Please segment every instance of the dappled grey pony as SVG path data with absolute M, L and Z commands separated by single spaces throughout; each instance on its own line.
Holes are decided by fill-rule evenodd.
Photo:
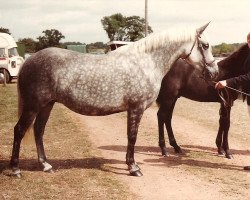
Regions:
M 10 163 L 14 175 L 20 178 L 19 161 L 20 144 L 25 133 L 34 121 L 34 132 L 38 155 L 38 159 L 44 171 L 50 172 L 53 168 L 47 161 L 44 150 L 43 141 L 44 129 L 52 108 L 55 102 L 61 103 L 73 111 L 84 115 L 95 116 L 102 116 L 120 112 L 127 111 L 127 132 L 128 140 L 126 160 L 130 174 L 136 176 L 141 176 L 142 174 L 134 159 L 134 150 L 139 124 L 144 111 L 156 100 L 159 92 L 162 79 L 167 72 L 174 61 L 180 57 L 185 59 L 192 64 L 198 69 L 201 70 L 206 78 L 215 78 L 218 69 L 211 52 L 211 48 L 203 33 L 208 24 L 198 29 L 190 31 L 185 30 L 173 31 L 168 31 L 158 34 L 153 34 L 141 40 L 118 49 L 114 51 L 102 56 L 83 54 L 63 49 L 55 48 L 49 48 L 40 51 L 26 60 L 20 72 L 18 82 L 20 113 L 20 117 L 14 129 L 14 139 L 12 155 Z

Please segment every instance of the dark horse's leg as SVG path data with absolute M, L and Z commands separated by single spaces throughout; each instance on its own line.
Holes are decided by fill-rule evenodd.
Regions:
M 14 139 L 13 146 L 12 155 L 10 163 L 10 167 L 12 168 L 13 174 L 14 176 L 21 177 L 21 173 L 19 167 L 19 159 L 20 147 L 21 141 L 24 136 L 25 133 L 31 125 L 36 116 L 36 113 L 30 110 L 24 108 L 22 113 L 20 117 L 18 122 L 14 128 Z
M 228 133 L 230 126 L 230 115 L 231 107 L 227 107 L 222 103 L 221 102 L 220 115 L 219 124 L 219 128 L 218 133 L 216 139 L 216 143 L 218 150 L 218 154 L 223 156 L 225 151 L 225 156 L 230 159 L 232 158 L 232 155 L 229 149 L 228 138 Z
M 45 126 L 47 122 L 54 104 L 54 102 L 51 102 L 45 107 L 41 109 L 36 118 L 34 125 L 34 129 L 35 139 L 37 150 L 38 156 L 38 160 L 41 164 L 43 168 L 43 171 L 48 172 L 53 172 L 52 167 L 47 161 L 44 149 L 43 140 L 43 138 Z
M 142 176 L 142 174 L 139 167 L 135 162 L 134 157 L 134 149 L 136 141 L 138 130 L 139 124 L 144 111 L 144 108 L 140 107 L 135 107 L 137 108 L 131 108 L 128 110 L 127 123 L 127 131 L 128 141 L 126 159 L 126 163 L 128 166 L 129 171 L 131 176 Z
M 159 138 L 159 145 L 161 149 L 163 157 L 164 156 L 169 156 L 169 154 L 167 150 L 166 145 L 164 133 L 164 121 L 165 117 L 164 115 L 166 114 L 162 108 L 163 107 L 160 107 L 157 113 L 158 120 L 158 124 Z
M 182 153 L 182 151 L 180 147 L 178 145 L 174 136 L 171 123 L 173 111 L 177 98 L 173 99 L 168 99 L 167 101 L 161 102 L 161 104 L 157 114 L 158 118 L 159 136 L 159 145 L 162 151 L 162 155 L 167 156 L 169 155 L 166 148 L 164 136 L 164 123 L 165 123 L 168 135 L 170 145 L 174 147 L 176 153 Z

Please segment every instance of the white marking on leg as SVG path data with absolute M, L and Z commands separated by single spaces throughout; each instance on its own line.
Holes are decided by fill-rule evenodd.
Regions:
M 136 171 L 139 171 L 140 169 L 138 165 L 137 164 L 133 164 L 128 167 L 129 168 L 129 172 L 132 173 Z
M 14 176 L 15 175 L 21 174 L 21 173 L 20 169 L 14 169 L 13 172 Z
M 46 162 L 42 163 L 42 164 L 44 168 L 43 171 L 46 172 L 52 169 L 52 167 L 49 163 Z

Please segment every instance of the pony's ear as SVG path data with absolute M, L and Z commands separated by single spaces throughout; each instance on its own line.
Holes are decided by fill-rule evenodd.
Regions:
M 201 27 L 196 30 L 197 34 L 201 35 L 205 29 L 206 29 L 210 22 L 208 22 L 208 23 Z

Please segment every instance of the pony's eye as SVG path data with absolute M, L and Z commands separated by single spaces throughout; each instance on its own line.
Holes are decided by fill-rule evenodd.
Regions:
M 206 44 L 202 44 L 202 48 L 205 50 L 207 50 L 209 48 L 209 44 L 207 42 Z

